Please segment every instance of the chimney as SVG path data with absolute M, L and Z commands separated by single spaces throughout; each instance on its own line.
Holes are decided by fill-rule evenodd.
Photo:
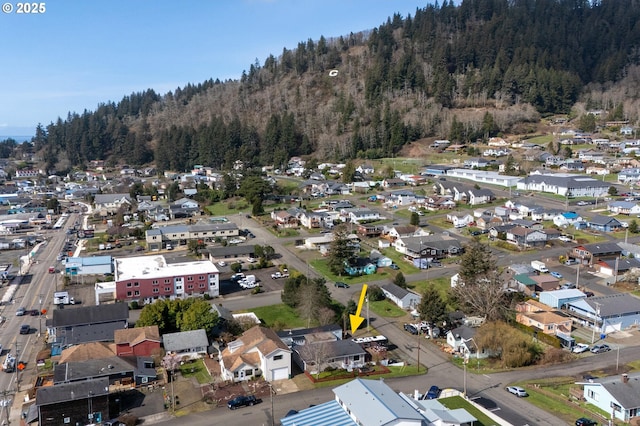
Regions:
M 622 382 L 626 384 L 627 382 L 628 384 L 628 374 L 624 373 L 626 374 L 622 374 Z

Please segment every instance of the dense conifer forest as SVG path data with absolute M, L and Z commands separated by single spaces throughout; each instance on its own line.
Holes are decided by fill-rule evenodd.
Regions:
M 541 116 L 570 113 L 578 103 L 586 108 L 623 109 L 626 118 L 637 122 L 640 109 L 628 85 L 636 82 L 640 37 L 640 2 L 636 0 L 465 0 L 458 6 L 447 0 L 417 10 L 411 17 L 391 16 L 382 25 L 369 31 L 332 38 L 317 37 L 250 65 L 238 80 L 208 80 L 161 95 L 150 89 L 124 96 L 119 102 L 108 102 L 81 113 L 74 112 L 36 129 L 32 144 L 49 171 L 63 171 L 95 159 L 106 160 L 111 164 L 141 165 L 153 162 L 159 170 L 186 170 L 196 163 L 227 169 L 237 158 L 251 165 L 283 165 L 292 155 L 313 156 L 325 162 L 396 155 L 407 143 L 430 137 L 450 138 L 463 143 L 516 130 L 524 123 L 537 122 Z

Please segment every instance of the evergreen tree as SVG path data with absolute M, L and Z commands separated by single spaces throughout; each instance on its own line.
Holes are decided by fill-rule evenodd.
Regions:
M 354 245 L 348 237 L 349 233 L 347 227 L 344 225 L 340 225 L 335 228 L 333 233 L 334 237 L 329 250 L 327 263 L 333 274 L 341 276 L 345 273 L 345 266 L 353 263 L 357 255 L 356 249 Z
M 412 212 L 411 215 L 410 220 L 410 224 L 413 226 L 419 226 L 420 222 L 420 217 L 417 212 Z
M 407 288 L 407 283 L 405 278 L 402 272 L 399 272 L 395 277 L 393 282 L 398 286 L 405 289 Z
M 420 303 L 417 308 L 420 315 L 420 319 L 428 322 L 431 324 L 440 324 L 447 319 L 446 303 L 439 291 L 434 286 L 428 286 L 423 293 L 421 299 Z

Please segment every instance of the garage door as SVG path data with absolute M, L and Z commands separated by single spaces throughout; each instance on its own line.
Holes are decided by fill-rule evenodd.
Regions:
M 272 380 L 278 380 L 287 379 L 289 378 L 288 369 L 287 367 L 283 367 L 285 368 L 281 368 L 272 370 Z

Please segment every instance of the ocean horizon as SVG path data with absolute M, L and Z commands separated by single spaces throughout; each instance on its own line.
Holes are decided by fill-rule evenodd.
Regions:
M 18 142 L 18 143 L 30 141 L 33 136 L 34 135 L 26 136 L 18 136 L 10 135 L 4 136 L 6 135 L 0 135 L 0 141 L 4 141 L 11 138 Z

